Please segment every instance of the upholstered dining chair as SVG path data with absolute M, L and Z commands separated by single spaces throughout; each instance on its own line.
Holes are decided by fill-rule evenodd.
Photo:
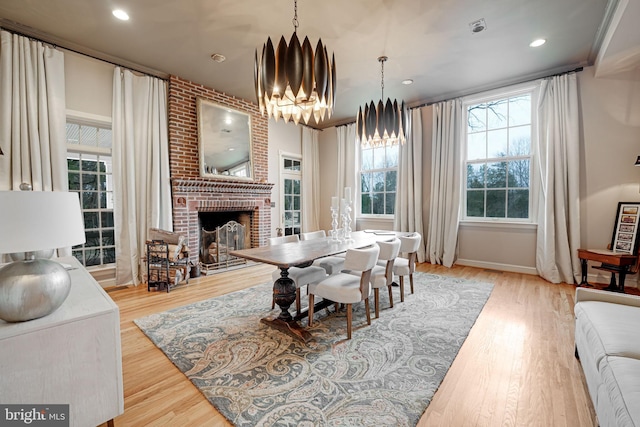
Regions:
M 312 265 L 307 267 L 290 267 L 288 270 L 288 277 L 293 280 L 296 286 L 296 313 L 299 315 L 301 311 L 301 305 L 300 288 L 305 286 L 312 282 L 320 281 L 326 277 L 326 272 L 324 268 Z M 268 242 L 270 246 L 299 241 L 299 236 L 295 234 L 294 235 L 282 236 L 269 238 Z M 274 282 L 281 277 L 281 270 L 278 267 L 272 274 L 272 279 Z M 271 308 L 275 309 L 275 300 L 272 296 L 272 304 Z
M 376 243 L 380 249 L 378 260 L 378 265 L 373 267 L 370 280 L 374 293 L 375 317 L 379 318 L 379 295 L 380 289 L 387 288 L 389 293 L 390 307 L 393 307 L 392 282 L 394 263 L 400 251 L 401 243 L 400 239 L 396 238 L 389 241 L 384 241 Z
M 350 249 L 346 252 L 344 268 L 354 272 L 360 272 L 359 276 L 344 272 L 328 276 L 324 280 L 312 283 L 308 285 L 309 299 L 308 325 L 313 326 L 314 306 L 314 300 L 316 295 L 337 304 L 346 304 L 347 316 L 347 338 L 352 339 L 352 304 L 364 301 L 367 320 L 367 325 L 371 324 L 369 301 L 369 295 L 371 291 L 371 271 L 376 264 L 380 250 L 379 246 L 374 245 L 363 249 Z
M 317 266 L 324 268 L 326 272 L 330 275 L 339 273 L 343 269 L 344 265 L 344 256 L 326 256 L 318 259 L 314 261 L 312 265 Z M 302 241 L 315 239 L 326 238 L 326 234 L 325 230 L 317 230 L 319 231 L 301 233 L 300 238 Z
M 399 281 L 401 302 L 404 302 L 404 276 L 409 275 L 411 292 L 413 295 L 414 289 L 413 274 L 417 257 L 417 253 L 422 237 L 419 233 L 415 232 L 406 236 L 400 236 L 399 238 L 401 242 L 400 253 L 406 255 L 406 257 L 398 256 L 394 262 L 393 271 L 394 275 L 399 276 Z

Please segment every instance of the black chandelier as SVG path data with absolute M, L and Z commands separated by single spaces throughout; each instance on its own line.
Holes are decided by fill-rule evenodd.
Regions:
M 307 36 L 301 46 L 297 34 L 298 23 L 297 14 L 297 1 L 294 1 L 294 31 L 288 46 L 283 35 L 275 51 L 270 36 L 263 46 L 261 56 L 255 50 L 255 88 L 260 110 L 262 115 L 266 113 L 277 120 L 281 117 L 287 122 L 292 119 L 297 125 L 301 119 L 308 123 L 312 115 L 317 123 L 332 115 L 335 96 L 336 74 L 335 57 L 332 53 L 331 63 L 326 48 L 319 39 L 314 52 Z
M 404 101 L 399 105 L 397 100 L 391 101 L 388 97 L 384 104 L 384 62 L 389 58 L 382 56 L 377 59 L 381 64 L 381 83 L 382 95 L 376 106 L 372 100 L 369 104 L 365 104 L 364 109 L 360 106 L 356 120 L 356 132 L 358 140 L 362 146 L 374 146 L 404 144 L 406 132 L 406 118 L 405 105 Z

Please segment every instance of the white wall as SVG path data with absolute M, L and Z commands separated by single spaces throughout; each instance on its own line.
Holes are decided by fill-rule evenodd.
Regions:
M 580 205 L 581 225 L 581 242 L 583 248 L 605 248 L 611 241 L 618 202 L 640 202 L 640 167 L 633 167 L 640 150 L 640 69 L 628 74 L 604 78 L 594 78 L 594 67 L 589 67 L 579 74 L 580 100 L 582 116 L 582 140 L 583 144 L 580 161 L 581 173 Z M 605 283 L 609 282 L 610 274 L 591 269 L 589 279 Z M 633 286 L 638 284 L 638 275 L 629 276 L 627 284 Z
M 114 65 L 69 51 L 64 50 L 65 64 L 65 83 L 66 105 L 67 110 L 82 113 L 88 117 L 97 116 L 110 119 L 112 115 L 112 94 Z
M 269 119 L 269 125 L 268 136 L 269 146 L 268 150 L 269 164 L 268 181 L 275 184 L 272 191 L 271 198 L 271 202 L 276 204 L 271 209 L 271 235 L 276 237 L 276 228 L 282 227 L 282 209 L 280 197 L 280 166 L 279 162 L 281 153 L 301 155 L 302 126 L 296 126 L 293 122 L 285 123 L 282 119 L 277 122 L 273 119 Z

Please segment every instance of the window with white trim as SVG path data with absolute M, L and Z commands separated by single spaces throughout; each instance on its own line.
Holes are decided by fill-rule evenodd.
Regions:
M 360 188 L 360 211 L 361 215 L 393 215 L 395 208 L 399 152 L 398 144 L 393 146 L 361 147 Z
M 79 194 L 84 220 L 86 243 L 72 247 L 72 254 L 85 266 L 95 266 L 115 263 L 115 230 L 114 226 L 112 162 L 111 150 L 112 144 L 112 133 L 109 125 L 97 125 L 69 119 L 66 126 L 67 136 L 67 156 L 69 191 L 73 191 Z
M 480 100 L 466 104 L 465 133 L 466 143 L 463 212 L 463 218 L 470 220 L 487 220 L 530 221 L 530 209 L 532 150 L 532 133 L 534 122 L 532 111 L 532 90 L 520 93 Z

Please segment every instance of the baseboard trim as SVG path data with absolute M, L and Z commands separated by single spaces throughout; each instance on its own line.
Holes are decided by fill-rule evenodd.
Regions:
M 530 267 L 507 264 L 500 263 L 479 261 L 475 260 L 463 259 L 457 259 L 455 264 L 460 265 L 488 269 L 518 273 L 529 274 L 534 275 L 538 275 L 537 271 L 534 267 Z
M 538 275 L 536 268 L 530 267 L 506 264 L 465 259 L 458 259 L 454 264 L 465 266 L 502 271 L 527 274 Z M 609 284 L 609 277 L 605 277 L 601 274 L 588 274 L 587 279 L 588 282 L 594 284 L 605 285 Z M 625 287 L 640 288 L 639 278 L 638 275 L 631 275 L 631 277 L 627 276 L 625 282 Z

